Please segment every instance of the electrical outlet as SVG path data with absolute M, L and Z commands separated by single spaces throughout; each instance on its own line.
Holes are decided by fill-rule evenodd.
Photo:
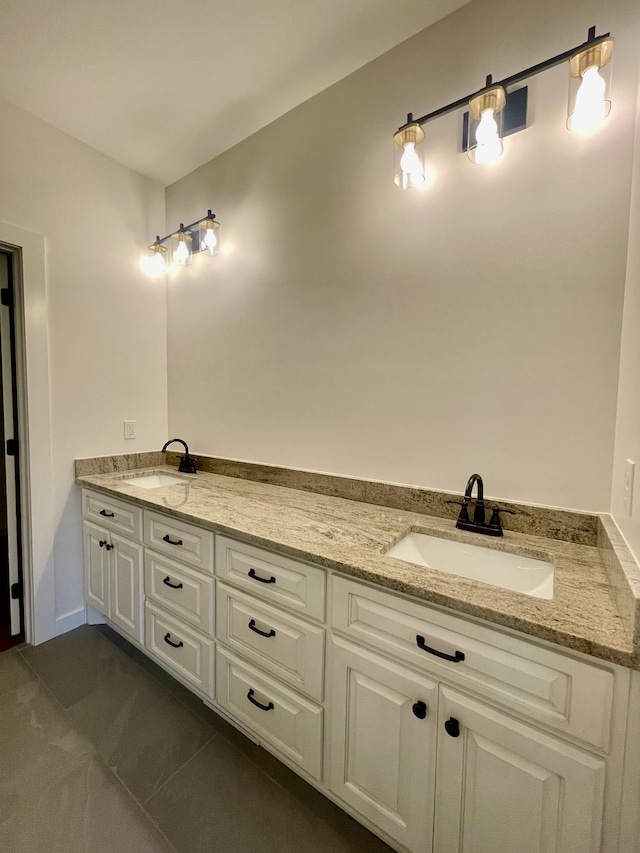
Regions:
M 634 479 L 635 467 L 635 462 L 627 458 L 625 461 L 624 484 L 623 501 L 623 505 L 626 515 L 632 516 L 633 500 Z
M 124 420 L 124 439 L 135 439 L 135 428 L 136 420 Z

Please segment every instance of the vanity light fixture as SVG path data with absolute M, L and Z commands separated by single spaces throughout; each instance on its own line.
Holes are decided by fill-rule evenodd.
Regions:
M 148 247 L 150 254 L 143 257 L 141 262 L 141 266 L 143 270 L 149 277 L 158 278 L 165 274 L 168 269 L 168 249 L 161 243 L 158 235 L 155 242 Z
M 469 111 L 471 119 L 478 123 L 474 133 L 475 143 L 468 146 L 467 153 L 472 163 L 482 164 L 495 161 L 503 153 L 503 145 L 501 139 L 501 131 L 502 117 L 506 104 L 506 91 L 501 85 L 491 86 L 491 76 L 487 81 L 487 88 L 469 100 Z
M 610 93 L 611 85 L 611 59 L 615 40 L 608 35 L 595 40 L 571 56 L 569 63 L 570 71 L 570 84 L 567 128 L 572 131 L 582 132 L 591 130 L 604 120 L 609 114 L 611 107 Z
M 210 257 L 221 253 L 219 235 L 220 226 L 212 212 L 208 210 L 206 218 L 199 223 L 199 229 L 200 251 L 206 252 Z
M 421 185 L 425 182 L 425 172 L 421 149 L 415 147 L 421 145 L 425 137 L 424 132 L 419 124 L 412 121 L 412 113 L 407 118 L 408 123 L 394 134 L 394 157 L 395 161 L 394 172 L 394 180 L 396 184 L 404 189 Z
M 527 87 L 522 87 L 507 91 L 523 81 L 561 63 L 569 61 L 571 83 L 567 127 L 571 130 L 584 130 L 603 120 L 609 114 L 611 103 L 609 78 L 614 40 L 609 33 L 596 37 L 596 27 L 589 28 L 587 41 L 580 45 L 510 76 L 494 84 L 490 75 L 483 89 L 416 119 L 409 113 L 405 124 L 393 136 L 395 157 L 394 182 L 404 190 L 424 183 L 424 166 L 421 155 L 416 149 L 424 140 L 424 125 L 439 117 L 467 106 L 470 114 L 464 115 L 462 150 L 468 152 L 469 159 L 476 164 L 487 163 L 497 159 L 502 152 L 502 137 L 526 127 Z M 599 74 L 605 68 L 604 75 Z
M 201 253 L 211 256 L 221 254 L 221 226 L 209 208 L 205 217 L 187 225 L 181 223 L 177 231 L 163 237 L 157 236 L 155 241 L 148 248 L 150 254 L 142 258 L 141 267 L 144 272 L 151 277 L 157 278 L 165 274 L 171 269 L 175 269 L 192 263 L 194 254 Z
M 190 265 L 193 259 L 193 241 L 191 233 L 185 227 L 181 222 L 180 228 L 177 232 L 171 235 L 172 257 L 173 262 L 181 266 Z

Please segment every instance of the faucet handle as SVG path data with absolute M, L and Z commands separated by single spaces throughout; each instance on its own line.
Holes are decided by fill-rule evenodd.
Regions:
M 489 522 L 489 526 L 496 528 L 501 528 L 500 513 L 506 513 L 514 515 L 518 514 L 517 512 L 506 508 L 501 508 L 497 506 L 492 506 L 492 514 Z
M 446 503 L 451 504 L 459 505 L 461 508 L 458 519 L 459 522 L 469 522 L 470 520 L 468 516 L 468 500 L 446 500 Z

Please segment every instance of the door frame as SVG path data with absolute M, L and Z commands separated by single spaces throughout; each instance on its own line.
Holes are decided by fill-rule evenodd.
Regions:
M 24 627 L 26 641 L 36 645 L 56 636 L 54 554 L 54 528 L 52 446 L 49 362 L 48 318 L 45 267 L 45 236 L 0 221 L 0 247 L 13 257 L 19 454 L 20 458 L 20 508 L 22 527 Z
M 6 555 L 8 562 L 8 594 L 10 636 L 20 643 L 24 638 L 23 587 L 21 560 L 22 542 L 20 534 L 21 530 L 19 459 L 17 449 L 9 453 L 9 443 L 18 444 L 17 423 L 17 382 L 15 358 L 15 329 L 13 300 L 14 292 L 13 254 L 0 252 L 0 295 L 4 296 L 5 290 L 9 298 L 1 300 L 0 313 L 0 362 L 1 386 L 0 390 L 2 433 L 3 445 L 0 449 L 0 458 L 3 462 L 3 481 L 0 485 L 4 505 L 3 519 L 6 525 Z M 13 596 L 14 584 L 20 591 L 18 595 Z

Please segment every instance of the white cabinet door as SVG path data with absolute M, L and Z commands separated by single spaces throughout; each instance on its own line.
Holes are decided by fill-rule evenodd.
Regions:
M 600 850 L 605 761 L 498 712 L 449 688 L 441 688 L 439 713 L 434 846 L 437 853 L 596 853 Z
M 105 546 L 109 539 L 109 532 L 85 521 L 83 528 L 84 567 L 85 585 L 85 596 L 87 603 L 109 618 L 110 599 L 109 594 L 109 553 Z
M 133 543 L 114 534 L 110 534 L 110 571 L 111 605 L 110 619 L 120 628 L 140 643 L 144 642 L 142 598 L 143 549 L 141 545 Z
M 432 834 L 438 689 L 436 683 L 377 655 L 334 637 L 332 645 L 330 789 L 358 812 L 411 851 L 427 853 L 432 849 Z

